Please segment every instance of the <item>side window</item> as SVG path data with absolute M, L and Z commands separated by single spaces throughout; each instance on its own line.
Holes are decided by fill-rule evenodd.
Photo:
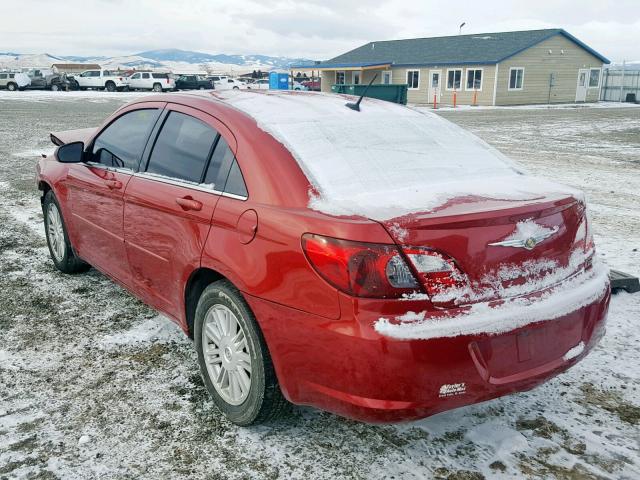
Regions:
M 160 114 L 159 109 L 142 109 L 129 112 L 118 118 L 105 129 L 95 140 L 92 150 L 92 160 L 106 166 L 136 170 L 141 157 L 149 135 Z
M 246 186 L 242 174 L 238 165 L 237 160 L 234 159 L 233 163 L 229 172 L 229 173 L 224 190 L 224 192 L 244 197 L 248 197 Z
M 143 79 L 149 79 L 150 77 L 149 73 L 143 73 L 142 76 Z
M 130 78 L 135 79 L 141 78 L 140 77 L 140 73 L 136 73 Z
M 7 79 L 7 74 L 4 74 L 0 73 L 0 79 Z
M 201 183 L 204 169 L 217 136 L 217 132 L 205 123 L 193 117 L 173 111 L 167 117 L 154 146 L 147 167 L 147 172 L 168 177 L 197 183 Z
M 234 155 L 224 138 L 221 135 L 216 146 L 206 173 L 204 183 L 219 191 L 223 191 L 224 186 L 230 166 L 234 159 Z

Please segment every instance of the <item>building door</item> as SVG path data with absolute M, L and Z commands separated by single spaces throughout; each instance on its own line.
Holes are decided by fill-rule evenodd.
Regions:
M 384 71 L 382 72 L 382 76 L 381 83 L 384 84 L 391 84 L 392 82 L 392 72 L 390 71 Z
M 442 70 L 429 70 L 428 97 L 428 101 L 432 102 L 435 96 L 438 102 L 440 101 L 441 91 L 441 86 Z
M 586 100 L 588 84 L 589 76 L 589 69 L 580 69 L 578 73 L 578 77 L 575 102 L 585 102 Z

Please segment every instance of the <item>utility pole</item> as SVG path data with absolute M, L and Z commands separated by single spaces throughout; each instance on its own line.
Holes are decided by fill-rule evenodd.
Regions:
M 622 102 L 623 100 L 624 83 L 625 75 L 626 60 L 623 60 L 622 69 L 621 82 L 620 89 L 619 102 Z

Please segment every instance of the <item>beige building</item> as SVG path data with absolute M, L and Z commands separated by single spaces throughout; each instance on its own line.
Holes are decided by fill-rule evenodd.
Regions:
M 454 101 L 458 104 L 505 105 L 586 102 L 596 102 L 600 97 L 602 66 L 610 61 L 567 32 L 561 29 L 538 30 L 371 42 L 325 62 L 309 67 L 321 72 L 323 91 L 330 92 L 332 85 L 367 83 L 377 74 L 375 83 L 408 84 L 408 103 L 431 104 L 435 101 L 439 104 L 452 105 Z

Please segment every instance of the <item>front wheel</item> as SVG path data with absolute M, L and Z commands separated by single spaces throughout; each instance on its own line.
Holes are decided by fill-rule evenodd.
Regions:
M 8 83 L 7 88 L 10 91 L 16 91 L 18 89 L 16 84 L 14 83 Z
M 51 257 L 56 268 L 64 273 L 75 273 L 86 271 L 90 266 L 77 257 L 71 247 L 59 204 L 55 196 L 52 191 L 48 191 L 44 199 L 43 206 L 45 230 L 47 242 Z
M 204 290 L 197 304 L 194 326 L 194 337 L 201 373 L 206 387 L 218 408 L 234 423 L 243 426 L 262 423 L 280 416 L 288 408 L 288 403 L 281 393 L 268 349 L 254 316 L 239 291 L 227 281 L 222 280 L 213 283 Z

